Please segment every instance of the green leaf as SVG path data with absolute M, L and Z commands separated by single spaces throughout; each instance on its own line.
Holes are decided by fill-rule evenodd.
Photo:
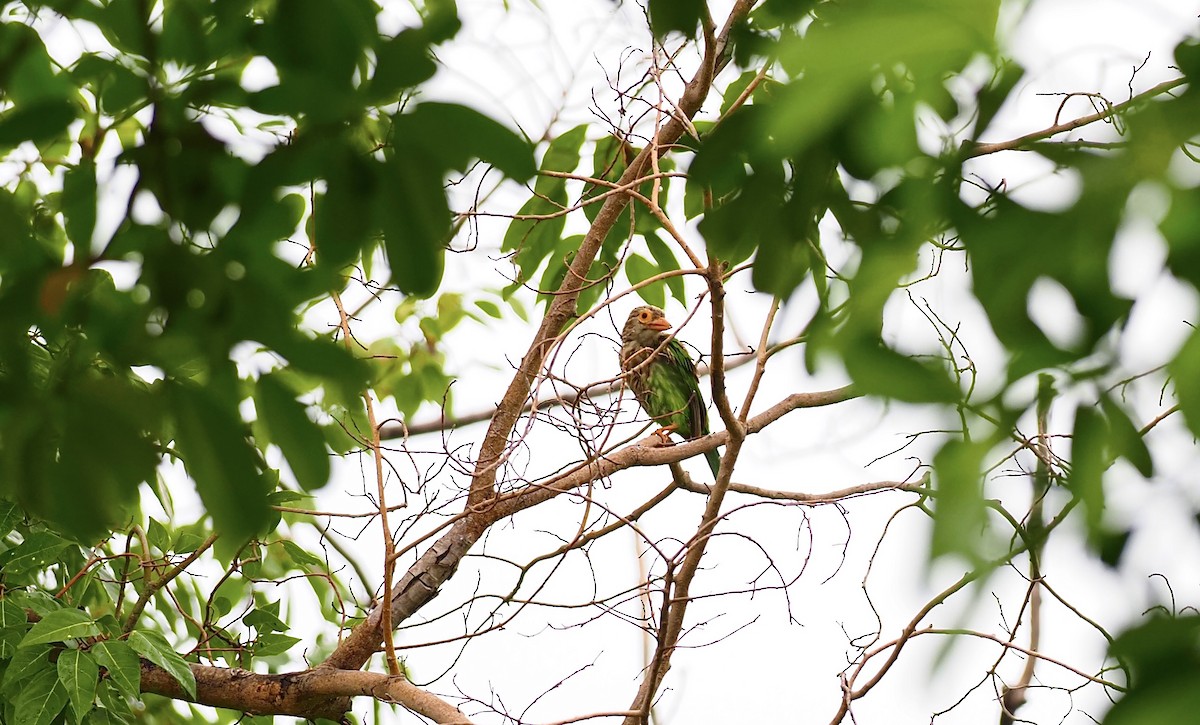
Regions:
M 810 272 L 809 264 L 811 259 L 807 239 L 764 239 L 758 249 L 752 272 L 752 281 L 756 289 L 786 299 L 804 280 Z
M 519 272 L 517 282 L 522 283 L 532 278 L 539 266 L 558 246 L 565 224 L 565 214 L 558 214 L 565 209 L 568 203 L 565 179 L 540 175 L 534 185 L 534 194 L 519 210 L 518 215 L 556 215 L 546 219 L 514 219 L 509 225 L 501 245 L 504 252 L 516 251 L 515 262 Z M 541 163 L 540 170 L 573 173 L 579 165 L 581 147 L 585 138 L 587 125 L 579 125 L 551 140 Z M 552 260 L 551 265 L 557 264 L 558 260 Z
M 108 61 L 103 78 L 99 85 L 100 106 L 102 111 L 111 116 L 118 117 L 128 112 L 131 107 L 144 101 L 148 91 L 147 80 L 115 61 Z M 121 137 L 122 146 L 127 149 L 132 147 L 132 139 L 124 137 L 141 124 L 131 117 L 125 122 L 120 124 L 114 129 Z
M 358 257 L 368 236 L 376 226 L 374 207 L 380 188 L 381 166 L 370 158 L 360 158 L 357 152 L 348 148 L 336 148 L 329 151 L 330 159 L 326 162 L 325 175 L 328 190 L 316 200 L 314 216 L 315 241 L 318 265 L 331 270 L 340 270 Z
M 203 543 L 204 539 L 196 533 L 189 531 L 180 531 L 170 549 L 179 554 L 188 554 L 196 550 Z
M 625 267 L 626 275 L 631 283 L 635 285 L 659 273 L 653 264 L 644 258 L 636 254 L 630 254 L 626 261 Z M 661 280 L 636 290 L 638 295 L 649 304 L 662 308 L 665 304 L 665 284 Z
M 331 122 L 348 116 L 357 104 L 353 94 L 353 76 L 363 60 L 366 48 L 374 45 L 378 35 L 374 20 L 373 4 L 362 0 L 348 0 L 334 4 L 319 0 L 279 0 L 256 37 L 262 52 L 275 65 L 280 77 L 280 84 L 268 90 L 267 95 L 277 97 L 280 112 L 291 109 L 286 115 L 295 115 L 298 110 L 320 122 Z
M 358 395 L 369 379 L 371 370 L 367 362 L 348 351 L 343 345 L 324 338 L 309 338 L 299 333 L 270 339 L 268 343 L 288 360 L 288 372 L 301 372 L 324 379 L 327 386 L 331 383 L 336 384 L 344 395 Z M 277 370 L 275 376 L 288 374 Z
M 673 31 L 678 31 L 690 37 L 694 37 L 697 29 L 697 25 L 707 17 L 707 6 L 704 0 L 649 0 L 648 8 L 651 28 L 656 37 L 660 38 Z
M 849 344 L 843 349 L 842 358 L 848 373 L 855 384 L 864 394 L 885 397 L 906 402 L 947 403 L 957 400 L 961 394 L 958 387 L 948 376 L 943 366 L 929 364 L 895 351 L 874 340 L 862 339 Z
M 518 270 L 517 282 L 522 283 L 533 277 L 537 269 L 558 244 L 565 225 L 565 215 L 560 214 L 546 219 L 514 219 L 509 225 L 501 245 L 504 251 L 517 251 L 514 260 Z M 553 188 L 549 198 L 537 191 L 518 211 L 517 216 L 545 216 L 561 213 L 567 203 L 565 183 Z
M 252 627 L 260 634 L 271 632 L 289 630 L 289 625 L 278 617 L 279 604 L 277 600 L 266 607 L 258 607 L 246 614 L 243 618 L 243 623 L 248 627 Z
M 66 649 L 60 655 L 57 663 L 58 677 L 68 694 L 77 720 L 81 720 L 85 714 L 92 709 L 96 695 L 99 675 L 99 667 L 92 655 L 88 652 L 77 649 Z
M 140 693 L 140 665 L 137 653 L 126 642 L 118 640 L 107 640 L 96 643 L 89 650 L 98 664 L 106 669 L 110 680 L 115 683 L 121 694 L 130 698 L 137 698 Z
M 1144 476 L 1148 478 L 1153 476 L 1153 463 L 1151 455 L 1143 437 L 1124 410 L 1109 395 L 1101 397 L 1101 405 L 1108 427 L 1110 447 L 1109 457 L 1120 456 L 1125 458 Z
M 398 150 L 389 160 L 385 168 L 387 195 L 380 197 L 376 207 L 383 224 L 384 243 L 394 283 L 405 293 L 422 297 L 430 297 L 437 291 L 443 276 L 445 246 L 451 235 L 451 215 L 442 186 L 442 175 L 436 164 L 414 144 Z
M 486 300 L 476 300 L 474 303 L 478 308 L 490 317 L 497 319 L 502 319 L 503 315 L 499 307 L 496 303 Z
M 6 100 L 19 106 L 30 105 L 50 99 L 65 99 L 71 96 L 72 88 L 68 77 L 55 72 L 55 64 L 48 52 L 42 39 L 33 26 L 17 22 L 9 22 L 0 27 L 0 53 L 4 54 L 3 75 Z
M 26 631 L 26 626 L 20 626 L 4 627 L 0 628 L 0 660 L 6 660 L 12 658 L 18 650 L 18 646 Z
M 801 37 L 779 45 L 779 60 L 791 77 L 799 77 L 781 91 L 776 111 L 772 115 L 768 137 L 790 149 L 808 148 L 830 132 L 855 117 L 865 99 L 870 98 L 870 88 L 882 69 L 904 68 L 905 73 L 937 90 L 942 77 L 965 66 L 975 55 L 993 49 L 999 0 L 980 0 L 968 4 L 953 0 L 929 0 L 919 3 L 895 3 L 888 0 L 865 0 L 832 8 Z
M 974 136 L 977 140 L 988 128 L 1003 104 L 1009 97 L 1024 75 L 1024 69 L 1014 61 L 1004 60 L 990 82 L 979 90 L 976 99 L 976 115 Z
M 47 668 L 34 676 L 23 688 L 15 700 L 16 717 L 12 725 L 49 725 L 64 708 L 68 700 L 67 690 L 60 681 L 58 674 L 53 668 Z
M 305 406 L 296 400 L 289 388 L 276 376 L 268 374 L 259 378 L 256 388 L 255 403 L 272 442 L 278 446 L 286 458 L 301 487 L 305 490 L 313 490 L 326 485 L 330 474 L 330 465 L 323 435 L 317 425 L 307 415 Z
M 159 424 L 159 400 L 150 394 L 144 385 L 119 376 L 92 377 L 88 376 L 65 385 L 63 402 L 71 412 L 64 415 L 57 464 L 48 483 L 51 492 L 38 512 L 55 522 L 59 529 L 88 544 L 102 538 L 114 527 L 127 520 L 137 503 L 139 484 L 153 479 L 160 455 L 152 437 Z M 117 295 L 105 273 L 97 270 L 90 300 L 80 300 L 79 304 L 100 306 L 107 292 Z M 97 427 L 91 422 L 103 419 L 107 424 Z
M 588 128 L 588 124 L 581 124 L 561 134 L 551 141 L 543 157 L 540 167 L 541 171 L 555 171 L 567 173 L 575 171 L 579 164 L 580 150 Z M 538 183 L 552 184 L 559 180 L 548 177 L 544 180 L 539 178 Z
M 7 693 L 12 694 L 18 691 L 17 685 L 44 670 L 53 670 L 53 666 L 49 660 L 50 646 L 43 645 L 33 647 L 19 648 L 8 663 L 3 675 L 3 690 Z
M 91 239 L 95 225 L 97 210 L 97 188 L 95 163 L 90 159 L 85 159 L 65 174 L 62 195 L 63 212 L 66 219 L 65 227 L 68 238 L 74 246 L 76 259 L 91 261 Z
M 656 234 L 650 233 L 644 235 L 647 246 L 660 272 L 676 270 L 680 268 L 679 264 L 672 249 Z M 675 276 L 667 279 L 666 284 L 671 293 L 672 297 L 682 304 L 686 306 L 688 302 L 686 295 L 685 281 L 683 276 Z
M 1173 189 L 1171 205 L 1168 213 L 1159 225 L 1168 245 L 1167 265 L 1175 275 L 1200 287 L 1200 188 Z
M 196 685 L 195 678 L 186 661 L 174 650 L 166 639 L 158 632 L 138 630 L 131 633 L 127 641 L 130 647 L 144 658 L 159 666 L 179 682 L 183 688 L 192 698 L 196 698 Z
M 1200 368 L 1200 329 L 1192 333 L 1169 366 L 1177 398 L 1186 423 L 1193 434 L 1200 437 L 1200 375 L 1195 374 Z
M 288 505 L 298 501 L 303 501 L 311 503 L 314 497 L 312 495 L 296 491 L 283 489 L 274 491 L 269 495 L 268 500 L 272 506 L 277 506 Z
M 208 37 L 205 25 L 209 20 L 211 9 L 208 2 L 193 0 L 175 0 L 169 3 L 164 3 L 161 37 L 159 47 L 163 57 L 191 66 L 204 66 L 210 58 L 206 44 Z
M 0 537 L 4 537 L 13 530 L 23 517 L 21 510 L 12 502 L 0 499 Z
M 147 538 L 151 546 L 158 549 L 158 551 L 165 554 L 171 550 L 171 535 L 163 525 L 155 519 L 151 518 L 149 524 L 147 531 Z
M 31 104 L 14 107 L 0 114 L 0 148 L 16 146 L 23 141 L 43 142 L 50 139 L 65 131 L 68 125 L 76 118 L 75 107 L 71 102 L 63 99 L 50 99 Z
M 377 65 L 370 86 L 371 97 L 378 100 L 393 98 L 402 90 L 414 87 L 432 77 L 438 68 L 430 55 L 429 38 L 423 28 L 408 28 L 381 44 L 376 50 Z
M 189 473 L 194 479 L 201 498 L 214 521 L 214 528 L 230 541 L 241 542 L 264 531 L 272 518 L 266 499 L 268 490 L 257 467 L 257 454 L 244 436 L 245 426 L 237 413 L 236 406 L 219 400 L 214 390 L 198 388 L 190 384 L 174 383 L 168 387 L 169 396 L 176 415 L 177 445 Z
M 82 723 L 82 725 L 126 725 L 129 721 L 122 718 L 107 709 L 94 709 L 88 713 Z
M 1200 634 L 1200 617 L 1193 615 L 1172 617 L 1156 617 L 1121 634 L 1110 647 L 1110 656 L 1130 665 L 1132 677 L 1129 689 L 1104 717 L 1103 725 L 1171 725 L 1192 721 L 1200 707 L 1200 690 L 1193 685 L 1200 676 L 1200 659 L 1195 644 Z
M 1071 469 L 1066 484 L 1083 503 L 1089 535 L 1093 540 L 1102 533 L 1101 526 L 1105 502 L 1102 480 L 1107 464 L 1104 452 L 1107 442 L 1107 431 L 1104 420 L 1093 407 L 1080 407 L 1076 409 L 1071 456 Z
M 4 564 L 4 572 L 11 576 L 46 567 L 57 559 L 59 555 L 70 543 L 52 532 L 40 531 L 31 534 L 11 552 L 11 556 Z
M 277 633 L 273 633 L 263 635 L 256 640 L 253 647 L 254 655 L 260 657 L 264 657 L 282 654 L 290 650 L 293 646 L 301 641 L 299 638 Z
M 102 631 L 92 618 L 82 611 L 74 609 L 61 609 L 46 616 L 33 626 L 18 646 L 22 648 L 45 643 L 64 642 L 73 639 L 100 635 Z
M 296 564 L 306 564 L 321 569 L 325 568 L 325 562 L 319 557 L 313 554 L 296 543 L 290 540 L 283 540 L 282 544 L 285 550 Z
M 365 437 L 369 437 L 370 431 L 369 419 L 366 414 L 365 405 L 361 397 L 345 399 L 341 405 L 333 406 L 329 412 L 336 421 L 323 427 L 325 434 L 326 442 L 334 453 L 341 454 L 360 448 L 364 443 Z
M 949 554 L 961 554 L 971 560 L 978 559 L 978 546 L 987 523 L 982 490 L 982 461 L 987 448 L 979 443 L 951 440 L 934 457 L 934 470 L 937 494 L 935 501 L 931 554 L 934 559 Z
M 5 597 L 15 604 L 31 611 L 43 618 L 61 609 L 62 604 L 47 592 L 43 590 L 34 589 L 8 590 Z
M 28 622 L 27 616 L 24 609 L 12 601 L 8 598 L 0 598 L 0 628 L 11 628 L 16 627 L 23 628 Z
M 465 171 L 472 160 L 477 158 L 489 163 L 514 180 L 524 182 L 533 177 L 536 171 L 531 145 L 523 138 L 496 121 L 470 108 L 456 104 L 425 102 L 416 107 L 413 111 L 397 118 L 397 133 L 411 133 L 422 140 L 422 146 L 435 154 L 447 169 Z

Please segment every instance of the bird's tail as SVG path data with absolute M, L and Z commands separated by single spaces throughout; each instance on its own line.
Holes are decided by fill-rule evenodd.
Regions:
M 715 480 L 719 471 L 720 461 L 720 455 L 717 450 L 705 451 L 704 455 L 713 474 Z

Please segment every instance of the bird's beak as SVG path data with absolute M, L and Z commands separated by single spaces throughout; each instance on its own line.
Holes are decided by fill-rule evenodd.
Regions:
M 664 318 L 659 318 L 646 324 L 648 328 L 659 331 L 663 331 L 671 329 L 672 325 Z

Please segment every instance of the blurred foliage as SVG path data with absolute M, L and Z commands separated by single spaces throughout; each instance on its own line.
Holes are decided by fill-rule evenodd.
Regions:
M 164 3 L 49 2 L 29 4 L 27 21 L 0 24 L 4 108 L 0 116 L 0 152 L 21 153 L 35 143 L 39 160 L 0 189 L 0 276 L 0 466 L 0 494 L 85 544 L 97 541 L 135 516 L 138 484 L 151 480 L 163 454 L 181 457 L 219 531 L 238 543 L 271 528 L 267 497 L 276 484 L 261 455 L 269 441 L 280 448 L 303 489 L 320 488 L 330 476 L 322 432 L 305 407 L 326 400 L 334 413 L 363 392 L 371 379 L 396 375 L 387 365 L 370 365 L 330 338 L 305 332 L 299 321 L 304 307 L 346 287 L 350 265 L 366 263 L 382 247 L 396 288 L 417 297 L 431 296 L 441 283 L 443 251 L 453 232 L 443 182 L 479 159 L 522 181 L 535 173 L 531 147 L 524 139 L 470 108 L 445 103 L 408 104 L 413 88 L 434 74 L 431 47 L 452 37 L 459 26 L 453 2 L 430 2 L 422 23 L 389 39 L 376 30 L 374 2 L 355 0 L 336 7 L 319 0 L 225 1 L 174 0 Z M 57 15 L 98 28 L 114 52 L 81 54 L 69 67 L 58 67 L 37 30 L 39 17 Z M 265 113 L 260 129 L 291 129 L 254 164 L 213 134 L 213 118 L 238 123 L 237 112 Z M 97 229 L 98 187 L 123 165 L 136 168 L 137 184 L 116 229 Z M 234 364 L 233 348 L 247 341 L 276 358 L 289 374 L 258 379 Z M 442 402 L 446 378 L 429 373 L 423 386 L 386 385 L 408 414 L 425 401 Z M 279 83 L 247 92 L 240 81 L 254 60 L 273 65 Z M 37 169 L 64 172 L 61 190 L 46 195 L 34 184 Z M 284 249 L 291 242 L 314 247 L 313 264 L 297 265 Z M 253 398 L 260 424 L 252 435 L 239 406 Z M 445 320 L 427 339 L 434 345 L 452 324 Z M 151 219 L 130 213 L 137 204 L 149 207 Z
M 390 38 L 379 33 L 374 0 L 166 0 L 162 2 L 54 0 L 4 6 L 0 43 L 0 152 L 7 162 L 0 193 L 0 666 L 4 723 L 133 722 L 129 703 L 140 694 L 139 657 L 158 665 L 194 692 L 190 673 L 175 648 L 182 633 L 195 644 L 188 658 L 215 657 L 245 667 L 283 663 L 295 642 L 279 603 L 265 601 L 249 582 L 303 575 L 323 608 L 346 594 L 323 560 L 290 541 L 291 516 L 274 508 L 304 498 L 286 489 L 271 459 L 277 449 L 301 490 L 320 489 L 330 478 L 330 454 L 360 448 L 370 437 L 361 397 L 372 384 L 410 416 L 424 402 L 443 404 L 450 381 L 439 344 L 464 316 L 501 315 L 499 297 L 419 304 L 441 286 L 444 252 L 454 232 L 444 184 L 480 161 L 521 182 L 535 174 L 533 148 L 524 137 L 465 105 L 413 102 L 416 89 L 435 74 L 434 47 L 454 37 L 461 25 L 454 0 L 423 2 L 419 20 Z M 386 261 L 389 284 L 421 311 L 420 344 L 395 357 L 354 354 L 333 334 L 306 330 L 301 317 L 313 305 L 341 292 L 379 257 Z M 162 462 L 182 462 L 210 517 L 188 526 L 142 519 L 138 487 L 147 482 L 170 513 L 172 493 L 156 479 Z M 170 573 L 173 566 L 203 545 L 227 570 L 214 592 Z M 52 32 L 77 27 L 104 38 L 81 55 L 62 57 Z M 126 200 L 108 194 L 121 174 L 136 181 Z M 158 614 L 149 622 L 138 619 L 146 605 Z M 247 345 L 261 365 L 245 365 Z
M 1200 615 L 1156 612 L 1148 621 L 1125 632 L 1112 645 L 1110 654 L 1129 664 L 1132 679 L 1130 692 L 1114 706 L 1103 721 L 1107 725 L 1163 725 L 1188 721 L 1200 707 L 1200 693 L 1194 685 L 1200 674 L 1200 650 L 1196 647 L 1200 638 Z

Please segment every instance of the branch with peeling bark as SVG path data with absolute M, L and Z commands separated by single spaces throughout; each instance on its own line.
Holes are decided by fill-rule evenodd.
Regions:
M 402 675 L 387 675 L 360 671 L 325 668 L 282 674 L 265 674 L 234 668 L 224 668 L 194 664 L 189 665 L 196 680 L 197 696 L 193 699 L 183 689 L 171 674 L 151 662 L 141 660 L 141 686 L 143 692 L 261 715 L 288 715 L 310 719 L 324 718 L 341 721 L 353 697 L 368 696 L 386 702 L 396 703 L 441 725 L 470 725 L 471 721 L 458 709 L 435 695 L 415 686 Z

